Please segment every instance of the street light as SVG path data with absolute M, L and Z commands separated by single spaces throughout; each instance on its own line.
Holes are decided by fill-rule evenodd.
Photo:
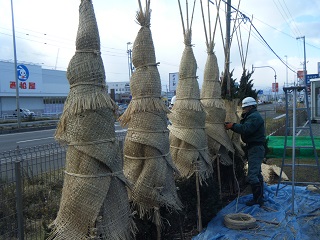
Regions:
M 129 82 L 130 81 L 132 72 L 131 61 L 131 51 L 133 50 L 129 49 L 129 45 L 133 44 L 131 42 L 127 42 L 127 47 L 128 61 L 129 78 Z
M 298 39 L 296 40 L 303 39 L 304 47 L 304 83 L 306 86 L 307 82 L 307 78 L 306 74 L 307 76 L 306 71 L 307 73 L 306 66 L 306 57 L 305 42 L 305 36 L 301 36 L 303 37 L 299 37 L 295 38 Z
M 16 92 L 16 100 L 17 118 L 17 126 L 19 130 L 20 128 L 21 122 L 21 118 L 19 102 L 19 86 L 17 70 L 17 63 L 16 50 L 15 33 L 14 22 L 13 5 L 13 1 L 11 0 L 11 6 L 12 22 L 13 40 L 14 58 L 14 70 L 15 74 Z
M 306 87 L 307 85 L 307 77 L 306 62 L 307 64 L 306 60 L 306 56 L 305 41 L 305 36 L 301 36 L 303 37 L 299 37 L 295 38 L 298 39 L 296 40 L 303 39 L 304 47 L 304 83 Z M 306 105 L 307 104 L 308 98 L 308 94 L 305 90 L 305 97 L 304 101 Z
M 273 69 L 274 73 L 274 77 L 275 81 L 274 84 L 275 84 L 273 89 L 275 93 L 275 100 L 277 100 L 277 93 L 278 89 L 276 84 L 277 84 L 276 80 L 277 74 L 276 76 L 276 72 L 274 68 L 270 66 L 262 66 L 254 67 L 252 64 L 252 72 L 254 68 L 269 68 Z

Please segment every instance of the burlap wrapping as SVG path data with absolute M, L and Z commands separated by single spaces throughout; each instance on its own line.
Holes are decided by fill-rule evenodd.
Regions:
M 225 99 L 226 113 L 226 117 L 225 121 L 228 122 L 239 123 L 240 121 L 237 108 L 239 103 L 239 99 L 233 99 L 232 101 L 226 100 Z M 238 134 L 232 131 L 228 131 L 228 134 L 231 139 L 231 140 L 236 151 L 235 153 L 241 158 L 242 158 L 246 155 L 245 154 L 242 148 L 242 143 L 240 134 Z
M 208 54 L 206 63 L 204 71 L 204 79 L 201 91 L 201 101 L 207 113 L 206 118 L 206 132 L 208 136 L 208 146 L 211 156 L 215 159 L 219 155 L 220 162 L 225 165 L 231 165 L 233 161 L 231 157 L 234 153 L 234 148 L 230 138 L 227 133 L 224 127 L 226 112 L 224 102 L 221 97 L 221 85 L 219 79 L 219 70 L 216 56 L 213 51 L 213 44 L 212 42 L 207 50 Z
M 144 215 L 153 216 L 153 220 L 157 225 L 161 223 L 160 214 L 153 214 L 155 210 L 163 206 L 176 210 L 181 209 L 181 203 L 177 195 L 174 178 L 174 172 L 177 172 L 171 158 L 169 147 L 169 133 L 167 127 L 167 121 L 166 114 L 168 110 L 161 98 L 161 82 L 155 57 L 155 52 L 150 27 L 150 10 L 148 5 L 144 13 L 141 9 L 137 14 L 137 20 L 141 27 L 133 45 L 133 63 L 136 69 L 130 81 L 130 86 L 132 95 L 132 99 L 126 111 L 119 119 L 122 125 L 128 125 L 128 130 L 124 145 L 124 168 L 125 176 L 133 183 L 133 187 L 129 192 L 130 199 L 138 212 L 141 219 Z
M 70 85 L 70 91 L 65 104 L 63 112 L 56 131 L 55 139 L 68 145 L 66 157 L 65 175 L 60 206 L 58 214 L 52 225 L 52 231 L 48 239 L 130 239 L 131 233 L 134 229 L 134 224 L 131 215 L 126 186 L 130 185 L 123 174 L 123 165 L 119 145 L 116 139 L 114 125 L 114 114 L 116 106 L 107 93 L 104 68 L 100 54 L 100 41 L 93 6 L 90 0 L 82 0 L 79 9 L 79 26 L 76 44 L 77 51 L 68 66 L 67 75 Z
M 141 112 L 132 115 L 129 125 L 124 147 L 124 168 L 125 174 L 130 181 L 134 183 L 134 186 L 130 192 L 132 201 L 137 206 L 141 217 L 145 214 L 151 215 L 154 207 L 167 206 L 176 209 L 180 209 L 181 205 L 176 192 L 173 172 L 177 171 L 172 161 L 169 148 L 169 143 L 168 139 L 169 133 L 166 127 L 166 113 Z
M 202 105 L 200 101 L 200 91 L 196 75 L 197 65 L 191 45 L 191 30 L 186 32 L 184 41 L 185 46 L 180 63 L 179 72 L 179 80 L 176 92 L 176 101 L 172 110 L 172 111 L 168 116 L 173 125 L 169 126 L 170 134 L 170 151 L 174 162 L 182 176 L 187 178 L 193 175 L 198 170 L 200 181 L 201 182 L 210 177 L 213 171 L 207 144 L 207 139 L 205 131 L 205 113 Z

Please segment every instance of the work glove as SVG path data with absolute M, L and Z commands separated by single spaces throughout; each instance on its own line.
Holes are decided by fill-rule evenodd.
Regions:
M 228 130 L 232 128 L 234 124 L 234 123 L 229 122 L 225 122 L 225 124 L 224 125 L 226 130 Z

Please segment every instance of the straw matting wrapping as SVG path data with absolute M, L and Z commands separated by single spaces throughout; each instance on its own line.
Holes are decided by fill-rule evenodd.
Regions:
M 168 110 L 161 98 L 161 82 L 159 73 L 156 65 L 151 65 L 136 69 L 132 76 L 130 83 L 130 88 L 132 95 L 132 99 L 128 107 L 123 115 L 119 119 L 122 125 L 126 125 L 130 121 L 131 115 L 137 112 L 152 111 L 158 112 L 159 111 L 164 112 L 168 112 Z
M 79 26 L 76 44 L 77 51 L 68 66 L 67 75 L 70 85 L 70 90 L 55 136 L 57 140 L 69 145 L 67 151 L 64 183 L 59 211 L 57 216 L 52 225 L 52 232 L 48 239 L 91 239 L 99 237 L 103 239 L 130 239 L 131 231 L 135 228 L 131 215 L 126 187 L 128 183 L 123 173 L 123 165 L 120 155 L 120 149 L 115 137 L 114 118 L 115 104 L 107 93 L 103 63 L 99 52 L 100 44 L 99 36 L 92 4 L 90 0 L 82 0 L 79 9 Z M 121 210 L 121 214 L 116 213 L 117 209 Z M 122 200 L 115 199 L 115 196 Z M 119 221 L 123 225 L 118 225 Z
M 136 69 L 131 78 L 130 85 L 132 95 L 132 99 L 127 109 L 120 119 L 122 125 L 128 125 L 128 131 L 125 139 L 124 148 L 124 171 L 127 178 L 133 183 L 133 187 L 129 192 L 130 199 L 137 210 L 140 217 L 153 215 L 153 220 L 156 224 L 160 224 L 161 218 L 157 211 L 162 205 L 177 210 L 181 208 L 181 203 L 177 195 L 174 179 L 174 174 L 176 170 L 171 158 L 169 147 L 169 143 L 166 114 L 168 110 L 161 98 L 161 82 L 155 57 L 155 52 L 150 27 L 150 4 L 149 0 L 145 12 L 142 12 L 142 8 L 137 14 L 137 21 L 141 26 L 133 46 L 133 63 Z
M 232 101 L 226 100 L 225 99 L 226 113 L 226 120 L 224 121 L 228 122 L 239 123 L 240 121 L 240 119 L 237 113 L 237 108 L 239 101 L 239 99 L 233 99 Z M 237 154 L 241 157 L 244 157 L 245 155 L 244 151 L 243 151 L 241 142 L 241 138 L 240 134 L 238 134 L 232 131 L 228 131 L 228 133 L 232 141 Z
M 133 45 L 132 56 L 132 61 L 133 65 L 137 68 L 144 66 L 151 63 L 155 63 L 156 61 L 154 46 L 152 36 L 152 34 L 149 26 L 142 26 L 139 31 L 137 35 Z
M 210 177 L 213 171 L 207 144 L 207 139 L 205 131 L 205 113 L 202 105 L 200 101 L 200 91 L 196 75 L 197 65 L 191 43 L 191 30 L 185 31 L 184 39 L 185 47 L 181 59 L 179 69 L 179 80 L 176 92 L 176 101 L 172 110 L 168 117 L 172 123 L 172 126 L 169 126 L 170 132 L 170 151 L 174 162 L 180 172 L 182 177 L 191 177 L 197 170 L 199 173 L 200 182 Z
M 221 85 L 219 79 L 219 70 L 216 56 L 213 50 L 213 45 L 212 41 L 207 50 L 208 54 L 204 72 L 204 78 L 203 85 L 201 91 L 201 102 L 205 108 L 206 114 L 206 131 L 208 138 L 208 145 L 209 151 L 214 161 L 219 154 L 220 162 L 225 165 L 232 165 L 232 160 L 230 156 L 234 154 L 234 149 L 230 139 L 224 127 L 225 118 L 226 114 L 224 102 L 221 97 Z
M 185 35 L 190 38 L 190 39 L 185 39 L 186 44 L 181 58 L 179 69 L 179 80 L 176 91 L 176 100 L 174 108 L 181 109 L 188 109 L 198 111 L 203 111 L 203 109 L 200 101 L 200 92 L 196 74 L 197 68 L 197 63 L 193 51 L 191 43 L 191 35 L 191 31 L 188 31 Z
M 138 207 L 139 213 L 141 217 L 145 214 L 150 215 L 153 211 L 154 207 L 167 206 L 177 209 L 181 209 L 181 204 L 176 192 L 173 173 L 177 171 L 172 161 L 169 149 L 169 141 L 168 137 L 169 133 L 166 126 L 166 114 L 163 112 L 156 113 L 148 112 L 141 112 L 132 115 L 131 120 L 128 126 L 128 132 L 126 136 L 124 148 L 124 169 L 126 177 L 135 184 L 130 193 L 132 202 Z

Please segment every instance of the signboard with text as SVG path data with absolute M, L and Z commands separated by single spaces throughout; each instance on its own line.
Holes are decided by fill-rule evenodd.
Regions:
M 169 73 L 169 91 L 171 92 L 176 91 L 177 86 L 179 78 L 179 73 L 177 72 L 175 73 Z
M 306 84 L 309 85 L 310 85 L 310 80 L 313 79 L 319 78 L 319 74 L 307 74 L 306 77 L 306 82 L 307 80 Z
M 278 90 L 278 83 L 272 83 L 272 92 L 278 92 L 279 88 Z
M 16 93 L 16 87 L 19 87 L 19 91 L 21 94 L 26 93 L 39 93 L 43 91 L 42 86 L 42 70 L 41 66 L 25 64 L 18 64 L 16 71 L 17 71 L 17 75 L 15 74 L 14 69 L 14 64 L 9 62 L 1 62 L 0 65 L 1 72 L 0 79 L 0 88 L 1 92 L 6 93 Z M 17 82 L 16 79 L 16 75 L 17 77 Z M 16 86 L 17 84 L 18 82 L 18 86 Z
M 304 71 L 303 70 L 299 70 L 298 72 L 297 70 L 297 78 L 302 80 L 304 77 Z

